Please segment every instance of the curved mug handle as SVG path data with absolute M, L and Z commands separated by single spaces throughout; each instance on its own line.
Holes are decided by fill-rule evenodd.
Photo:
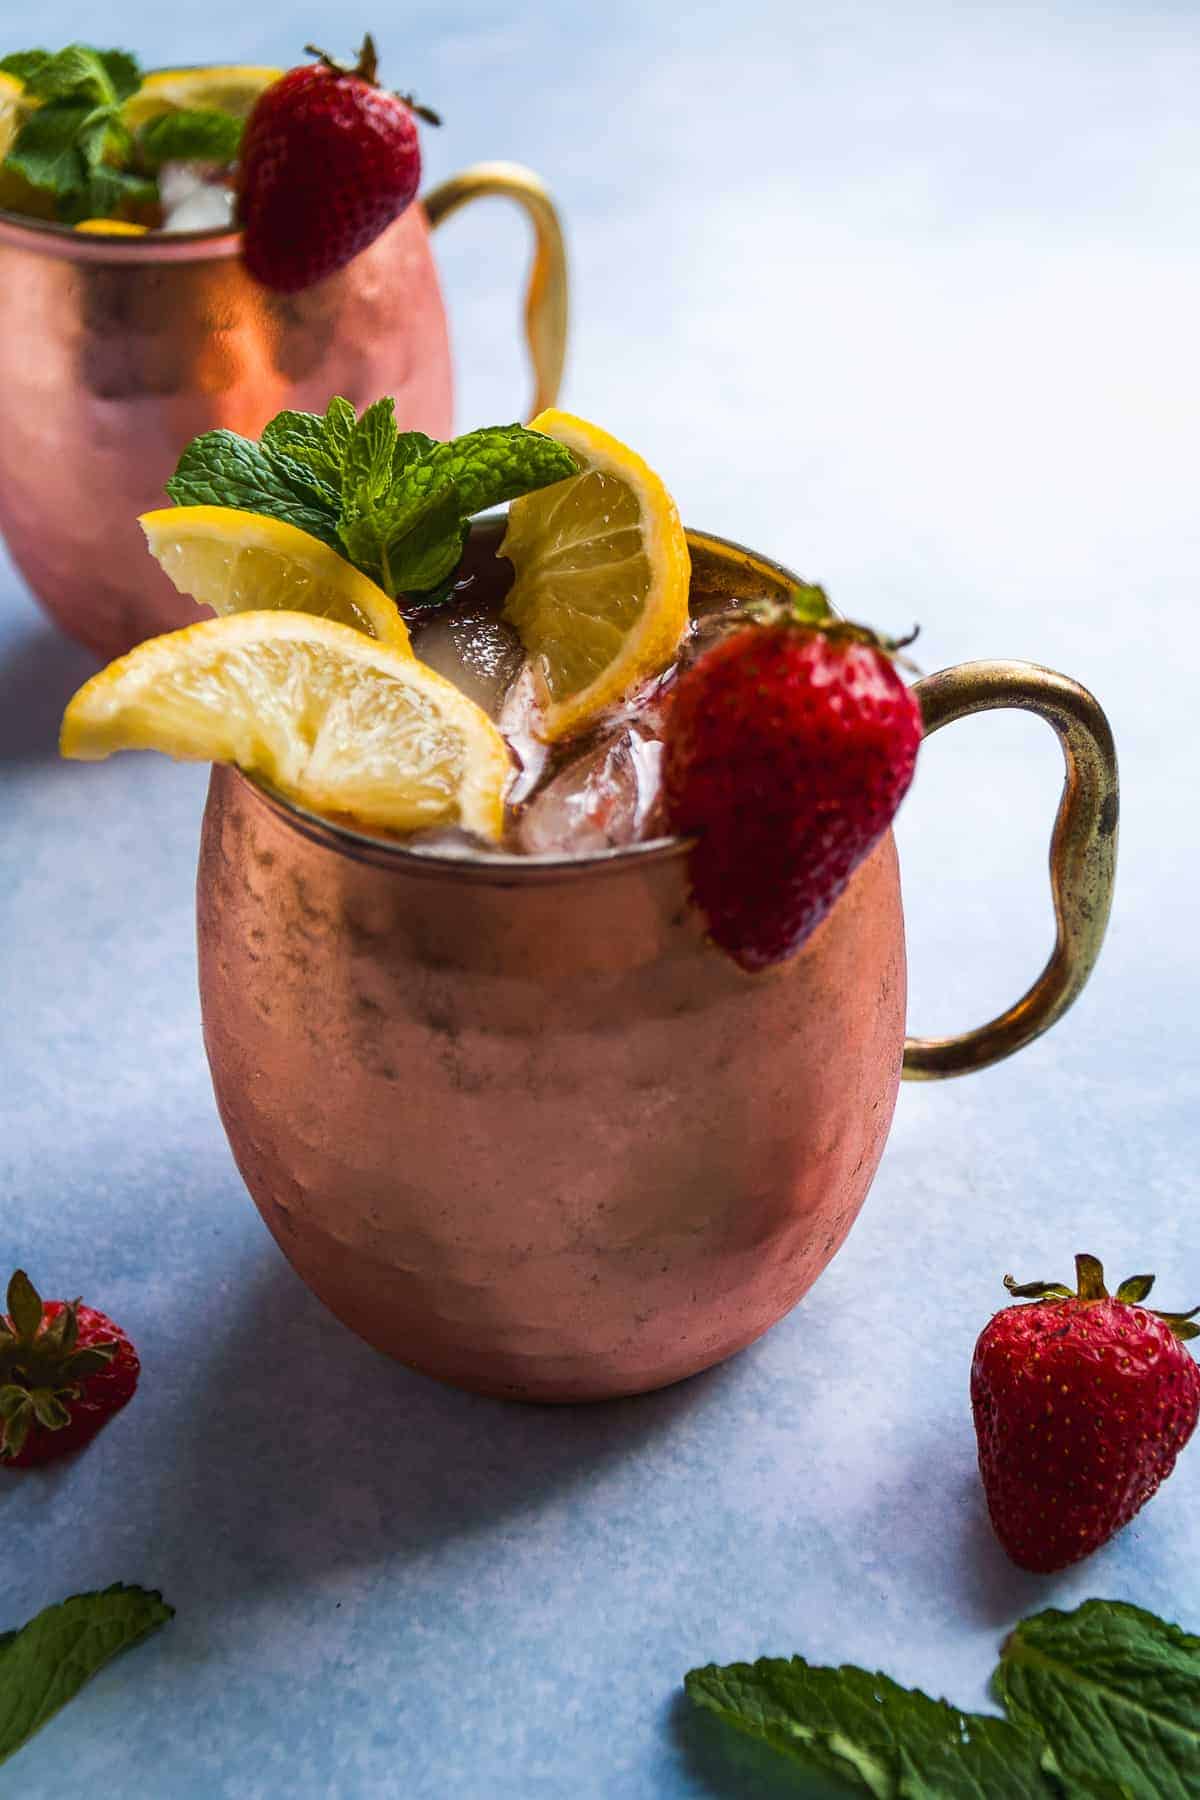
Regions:
M 531 418 L 555 403 L 562 378 L 568 326 L 568 272 L 564 238 L 558 214 L 546 187 L 531 170 L 511 162 L 487 162 L 472 166 L 433 188 L 421 201 L 432 229 L 473 200 L 493 196 L 512 199 L 527 213 L 534 230 L 534 254 L 526 289 L 525 331 L 535 384 L 530 414 Z
M 1099 703 L 1086 689 L 1063 675 L 1031 663 L 998 661 L 967 663 L 924 678 L 913 688 L 921 704 L 926 736 L 963 717 L 987 710 L 1013 707 L 1034 712 L 1049 723 L 1059 738 L 1067 770 L 1050 849 L 1050 879 L 1057 930 L 1055 946 L 1044 970 L 1024 996 L 1000 1016 L 973 1030 L 943 1039 L 906 1039 L 902 1072 L 907 1079 L 941 1079 L 982 1068 L 1009 1056 L 1048 1029 L 1070 1006 L 1085 985 L 1098 956 L 1107 925 L 1115 876 L 1118 812 L 1118 770 L 1111 729 Z

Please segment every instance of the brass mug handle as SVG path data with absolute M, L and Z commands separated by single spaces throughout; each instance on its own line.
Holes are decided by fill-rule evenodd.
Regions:
M 1049 1028 L 1075 1000 L 1092 972 L 1105 934 L 1115 879 L 1118 813 L 1118 770 L 1111 730 L 1099 703 L 1087 690 L 1067 677 L 1035 664 L 997 661 L 967 663 L 929 676 L 916 684 L 927 736 L 958 719 L 981 711 L 1013 707 L 1033 712 L 1053 726 L 1064 752 L 1065 780 L 1050 847 L 1050 881 L 1057 928 L 1056 943 L 1044 970 L 1026 994 L 1004 1013 L 975 1030 L 943 1039 L 906 1039 L 902 1072 L 907 1079 L 940 1079 L 986 1067 L 1017 1051 Z
M 530 418 L 555 404 L 562 378 L 568 327 L 568 270 L 563 232 L 557 211 L 545 185 L 531 170 L 511 162 L 487 162 L 472 166 L 433 188 L 421 201 L 432 229 L 473 200 L 493 196 L 511 199 L 524 209 L 534 229 L 534 252 L 525 296 L 525 332 L 535 382 Z

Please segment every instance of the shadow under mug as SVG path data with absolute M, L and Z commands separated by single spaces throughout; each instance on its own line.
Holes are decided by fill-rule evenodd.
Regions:
M 534 253 L 525 296 L 525 327 L 534 380 L 532 414 L 553 403 L 561 380 L 567 332 L 567 266 L 556 208 L 538 177 L 515 164 L 479 164 L 433 189 L 345 268 L 300 294 L 274 295 L 257 284 L 242 267 L 237 232 L 200 232 L 129 237 L 80 233 L 56 224 L 0 214 L 0 388 L 6 399 L 6 425 L 0 437 L 0 528 L 16 563 L 43 607 L 64 630 L 107 661 L 154 634 L 196 622 L 196 609 L 150 558 L 136 517 L 167 502 L 163 487 L 187 442 L 218 426 L 253 437 L 283 407 L 322 411 L 337 392 L 360 408 L 387 393 L 395 396 L 398 425 L 445 439 L 452 431 L 453 382 L 447 320 L 430 243 L 430 230 L 472 200 L 495 196 L 517 202 L 533 225 Z
M 200 980 L 205 1039 L 220 1113 L 239 1169 L 269 1228 L 300 1275 L 344 1322 L 377 1348 L 430 1375 L 489 1394 L 540 1401 L 594 1400 L 656 1388 L 701 1370 L 747 1345 L 798 1302 L 842 1243 L 866 1195 L 887 1138 L 900 1078 L 954 1075 L 1003 1058 L 1048 1028 L 1082 989 L 1104 938 L 1115 869 L 1118 770 L 1109 726 L 1095 698 L 1069 679 L 1031 664 L 988 661 L 943 671 L 917 685 L 928 732 L 988 707 L 1020 707 L 1046 718 L 1061 740 L 1067 772 L 1050 854 L 1058 942 L 1031 990 L 999 1019 L 955 1039 L 905 1041 L 906 961 L 897 856 L 888 833 L 800 953 L 774 970 L 748 976 L 708 943 L 688 896 L 687 844 L 669 840 L 580 860 L 446 859 L 359 834 L 311 815 L 227 767 L 213 771 L 197 874 Z M 694 592 L 756 599 L 786 595 L 796 578 L 751 550 L 690 532 Z M 495 559 L 499 526 L 478 523 L 470 546 L 478 580 L 502 583 L 509 570 Z

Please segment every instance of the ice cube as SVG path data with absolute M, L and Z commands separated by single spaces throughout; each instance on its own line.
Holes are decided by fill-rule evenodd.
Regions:
M 517 632 L 492 608 L 476 601 L 433 612 L 426 621 L 409 614 L 413 650 L 417 657 L 449 680 L 495 720 L 499 718 L 509 691 L 523 663 L 523 652 Z
M 517 824 L 515 846 L 529 855 L 583 855 L 636 842 L 650 833 L 659 795 L 662 743 L 644 722 L 627 723 L 563 766 L 529 803 Z
M 159 189 L 163 212 L 163 231 L 176 232 L 199 230 L 228 230 L 233 226 L 235 197 L 222 172 L 210 165 L 186 163 L 166 163 L 159 174 Z
M 516 767 L 507 794 L 508 803 L 513 806 L 520 805 L 532 795 L 546 771 L 550 758 L 549 747 L 540 735 L 541 709 L 538 682 L 532 665 L 525 663 L 511 685 L 497 719 L 497 725 L 514 757 Z

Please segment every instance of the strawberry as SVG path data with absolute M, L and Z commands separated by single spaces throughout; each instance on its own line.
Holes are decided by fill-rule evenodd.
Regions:
M 238 213 L 243 233 L 242 261 L 263 286 L 284 293 L 305 288 L 335 272 L 375 240 L 410 204 L 419 186 L 421 164 L 415 114 L 435 124 L 438 117 L 406 96 L 392 94 L 377 86 L 377 52 L 368 34 L 354 68 L 348 70 L 311 45 L 305 48 L 320 61 L 294 68 L 261 93 L 247 121 L 240 154 Z
M 1109 1297 L 1100 1263 L 1092 1256 L 1078 1255 L 1076 1292 L 1061 1284 L 1004 1282 L 1011 1295 L 1037 1304 L 1007 1307 L 994 1316 L 977 1341 L 971 1372 L 971 1394 L 981 1473 L 993 1526 L 1003 1547 L 1018 1565 L 1037 1572 L 1057 1571 L 1090 1554 L 1128 1523 L 1167 1477 L 1200 1418 L 1200 1368 L 1183 1344 L 1200 1333 L 1192 1314 L 1156 1313 L 1141 1306 L 1153 1283 L 1153 1276 L 1132 1276 Z
M 834 616 L 820 587 L 799 588 L 788 607 L 767 605 L 750 609 L 753 620 L 701 655 L 676 682 L 666 732 L 662 781 L 667 823 L 679 835 L 695 837 L 690 866 L 693 893 L 713 940 L 747 971 L 759 970 L 793 954 L 827 914 L 854 872 L 885 831 L 910 783 L 923 728 L 919 707 L 892 660 L 899 646 Z
M 81 1449 L 133 1397 L 140 1371 L 138 1355 L 126 1334 L 102 1313 L 77 1301 L 42 1301 L 24 1271 L 17 1270 L 8 1286 L 6 1316 L 0 1316 L 0 1467 L 31 1467 Z

